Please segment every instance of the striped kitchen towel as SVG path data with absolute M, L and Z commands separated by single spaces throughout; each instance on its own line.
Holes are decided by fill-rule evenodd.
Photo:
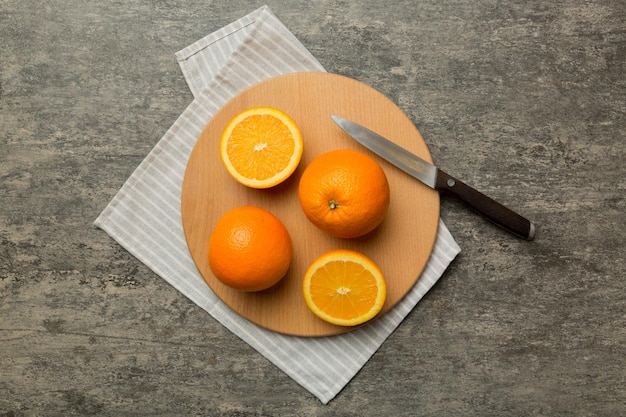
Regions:
M 291 72 L 324 71 L 323 67 L 280 21 L 272 13 L 268 7 L 262 7 L 174 54 L 195 98 L 137 168 L 95 221 L 98 226 L 147 266 L 313 394 L 323 403 L 327 403 L 341 391 L 440 277 L 461 250 L 441 220 L 438 234 L 432 255 L 420 279 L 408 294 L 393 310 L 376 320 L 348 333 L 334 336 L 310 338 L 283 335 L 262 328 L 240 317 L 223 304 L 204 282 L 188 251 L 182 225 L 180 206 L 181 189 L 187 161 L 196 141 L 207 122 L 229 99 L 249 86 L 271 77 Z

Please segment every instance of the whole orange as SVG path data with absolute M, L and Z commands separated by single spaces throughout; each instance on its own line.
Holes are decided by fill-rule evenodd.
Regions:
M 269 212 L 258 207 L 248 206 L 243 206 L 231 210 L 224 214 L 217 223 L 210 236 L 208 247 L 208 257 L 209 265 L 215 277 L 228 286 L 243 291 L 261 291 L 274 285 L 284 277 L 289 268 L 293 252 L 292 241 L 287 229 L 279 219 Z
M 382 168 L 373 158 L 359 151 L 344 149 L 327 152 L 317 157 L 307 166 L 300 179 L 298 193 L 300 204 L 307 218 L 319 228 L 334 236 L 344 238 L 354 238 L 367 234 L 376 228 L 385 217 L 390 201 L 390 190 L 388 180 Z

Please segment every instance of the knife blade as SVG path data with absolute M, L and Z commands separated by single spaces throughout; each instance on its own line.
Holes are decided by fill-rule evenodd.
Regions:
M 489 220 L 506 230 L 518 236 L 528 240 L 533 240 L 536 232 L 536 227 L 531 221 L 440 169 L 373 131 L 354 122 L 335 115 L 330 115 L 334 122 L 349 135 L 364 146 L 411 176 L 433 189 L 452 193 Z

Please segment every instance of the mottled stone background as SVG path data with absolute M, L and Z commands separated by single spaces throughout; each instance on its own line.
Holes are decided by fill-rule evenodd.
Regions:
M 514 1 L 510 0 L 266 1 L 273 11 L 329 71 L 351 76 L 384 92 L 410 116 L 422 133 L 438 165 L 536 221 L 539 237 L 533 242 L 521 241 L 499 230 L 450 197 L 442 197 L 442 216 L 464 250 L 440 281 L 338 397 L 325 406 L 130 255 L 91 223 L 192 98 L 172 54 L 203 36 L 265 4 L 249 0 L 105 0 L 0 0 L 0 416 L 626 416 L 626 204 L 623 196 L 626 190 L 626 4 L 621 0 Z

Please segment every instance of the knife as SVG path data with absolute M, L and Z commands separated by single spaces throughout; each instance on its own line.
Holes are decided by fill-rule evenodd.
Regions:
M 536 228 L 534 224 L 527 219 L 440 169 L 376 133 L 358 124 L 335 115 L 331 115 L 332 119 L 349 135 L 366 147 L 381 157 L 431 188 L 441 191 L 448 191 L 455 195 L 488 219 L 504 229 L 518 236 L 528 240 L 534 240 Z

